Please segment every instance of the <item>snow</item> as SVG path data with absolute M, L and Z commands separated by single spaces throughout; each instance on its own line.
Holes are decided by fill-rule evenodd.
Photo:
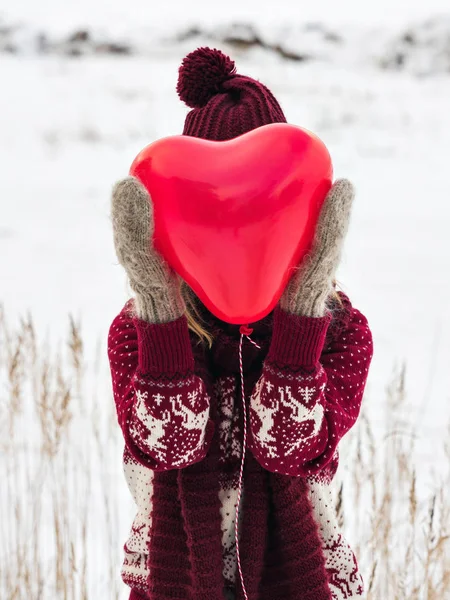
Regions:
M 328 53 L 328 59 L 302 63 L 289 62 L 260 49 L 233 51 L 239 70 L 265 81 L 281 102 L 289 121 L 315 131 L 329 147 L 338 177 L 349 177 L 357 186 L 357 198 L 338 278 L 355 305 L 368 317 L 374 336 L 375 353 L 367 389 L 367 400 L 375 428 L 384 420 L 385 389 L 394 365 L 406 361 L 410 427 L 418 427 L 417 458 L 425 495 L 433 473 L 439 473 L 445 463 L 441 447 L 450 414 L 449 374 L 450 354 L 450 276 L 448 161 L 450 154 L 450 77 L 442 73 L 420 79 L 409 73 L 386 70 L 358 59 L 357 45 L 345 46 L 352 63 Z M 160 44 L 152 38 L 145 53 L 128 57 L 92 56 L 76 59 L 61 55 L 36 56 L 27 36 L 27 53 L 0 57 L 1 92 L 0 99 L 0 208 L 0 300 L 13 321 L 30 310 L 40 331 L 57 340 L 64 336 L 69 311 L 81 320 L 89 358 L 100 339 L 105 357 L 106 329 L 129 296 L 125 279 L 114 253 L 109 215 L 109 193 L 114 182 L 125 175 L 138 150 L 156 138 L 181 132 L 185 111 L 174 92 L 180 59 L 200 40 Z M 87 25 L 113 38 L 144 39 L 146 29 L 165 33 L 203 23 L 209 27 L 226 26 L 222 13 L 210 2 L 191 2 L 187 13 L 185 4 L 159 3 L 157 8 L 137 0 L 125 4 L 85 0 L 67 5 L 51 0 L 38 4 L 21 0 L 8 7 L 6 22 L 20 22 L 36 33 L 41 27 L 57 36 Z M 350 25 L 363 55 L 373 55 L 374 36 L 363 37 L 368 24 L 383 27 L 383 40 L 399 38 L 411 21 L 445 10 L 447 2 L 411 3 L 392 3 L 318 2 L 307 5 L 291 2 L 277 2 L 278 14 L 272 19 L 269 2 L 227 2 L 227 19 L 249 19 L 275 38 L 292 19 L 323 19 L 332 30 Z M 393 47 L 380 45 L 387 56 Z

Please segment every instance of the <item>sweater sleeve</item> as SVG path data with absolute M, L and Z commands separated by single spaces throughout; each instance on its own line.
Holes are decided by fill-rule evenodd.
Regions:
M 331 314 L 318 318 L 291 315 L 277 308 L 274 315 L 274 326 L 271 344 L 261 377 L 256 385 L 250 400 L 250 424 L 249 447 L 262 466 L 269 471 L 295 476 L 310 476 L 324 469 L 334 457 L 339 441 L 355 422 L 359 413 L 373 351 L 372 337 L 366 317 L 359 311 L 350 305 L 350 315 L 346 327 L 324 348 L 326 335 L 331 319 Z
M 117 416 L 128 449 L 134 458 L 146 467 L 158 471 L 182 468 L 204 459 L 213 435 L 214 425 L 209 416 L 210 401 L 203 380 L 194 373 L 194 361 L 186 317 L 164 324 L 150 324 L 131 317 L 128 303 L 110 326 L 108 341 L 108 351 Z

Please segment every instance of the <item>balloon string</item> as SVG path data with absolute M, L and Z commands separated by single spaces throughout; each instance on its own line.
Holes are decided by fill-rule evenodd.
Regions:
M 239 476 L 238 493 L 235 516 L 235 537 L 238 567 L 245 600 L 249 600 L 244 583 L 240 558 L 239 539 L 239 514 L 242 489 L 244 463 L 247 444 L 247 413 L 245 397 L 243 363 L 243 354 L 242 350 L 244 336 L 258 349 L 262 348 L 249 337 L 254 330 L 244 325 L 240 329 L 241 334 L 239 348 L 239 357 L 241 386 L 244 423 L 243 449 Z

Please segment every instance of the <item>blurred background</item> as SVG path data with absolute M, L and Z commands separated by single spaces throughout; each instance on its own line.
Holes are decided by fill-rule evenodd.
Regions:
M 450 8 L 447 0 L 355 2 L 229 1 L 220 5 L 203 0 L 151 4 L 142 0 L 81 0 L 72 2 L 17 0 L 0 4 L 0 426 L 1 437 L 0 597 L 9 600 L 124 599 L 128 596 L 120 580 L 121 551 L 134 511 L 121 469 L 122 442 L 114 411 L 106 355 L 106 336 L 110 323 L 129 296 L 124 274 L 115 257 L 109 215 L 110 190 L 114 182 L 127 174 L 130 164 L 141 148 L 159 137 L 180 133 L 187 110 L 176 96 L 177 69 L 184 55 L 202 44 L 220 48 L 232 56 L 240 73 L 260 79 L 275 93 L 289 121 L 319 134 L 331 152 L 336 177 L 347 177 L 356 184 L 357 197 L 338 279 L 355 306 L 367 316 L 373 332 L 375 352 L 361 418 L 344 444 L 337 491 L 340 497 L 339 516 L 363 566 L 369 599 L 450 599 L 449 501 L 444 492 L 449 479 L 450 370 L 450 212 L 447 182 L 450 145 Z

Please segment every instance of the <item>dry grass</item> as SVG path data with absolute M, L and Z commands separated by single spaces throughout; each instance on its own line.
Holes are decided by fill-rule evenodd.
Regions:
M 440 440 L 447 467 L 446 471 L 430 492 L 417 478 L 417 471 L 420 466 L 415 453 L 416 435 L 408 420 L 408 407 L 405 389 L 406 368 L 404 364 L 400 369 L 395 371 L 386 391 L 384 437 L 376 439 L 367 415 L 363 412 L 354 443 L 355 447 L 353 466 L 345 481 L 351 493 L 345 495 L 344 507 L 348 506 L 349 522 L 344 524 L 344 530 L 350 528 L 356 541 L 355 550 L 366 576 L 367 600 L 443 600 L 450 597 L 450 499 L 446 493 L 450 484 L 450 443 Z M 423 488 L 419 499 L 418 488 Z M 384 410 L 381 404 L 376 412 Z
M 24 320 L 13 332 L 8 327 L 4 316 L 0 311 L 0 446 L 1 452 L 0 523 L 1 547 L 0 570 L 0 598 L 7 600 L 116 600 L 127 595 L 120 582 L 121 548 L 131 519 L 121 467 L 121 441 L 111 398 L 103 348 L 87 369 L 79 326 L 70 319 L 68 337 L 62 351 L 54 352 L 44 343 L 38 342 L 31 319 Z M 367 600 L 441 600 L 450 597 L 450 500 L 445 491 L 449 489 L 450 477 L 445 477 L 424 495 L 414 458 L 415 437 L 405 417 L 408 411 L 405 389 L 405 372 L 404 367 L 395 373 L 387 389 L 385 436 L 377 437 L 366 414 L 362 415 L 353 442 L 351 469 L 346 469 L 338 496 L 337 509 L 340 520 L 353 542 L 364 572 L 368 591 Z M 445 450 L 450 465 L 450 445 Z
M 114 421 L 114 409 L 109 392 L 99 394 L 99 363 L 92 370 L 85 367 L 80 329 L 71 319 L 68 337 L 63 351 L 52 353 L 45 343 L 38 344 L 31 319 L 22 322 L 16 331 L 9 330 L 4 315 L 0 312 L 0 440 L 1 448 L 0 527 L 1 545 L 0 570 L 0 598 L 7 600 L 86 600 L 93 598 L 117 600 L 122 587 L 117 567 L 120 563 L 123 540 L 119 539 L 117 511 L 119 496 L 116 488 L 122 484 L 120 460 L 121 448 Z

